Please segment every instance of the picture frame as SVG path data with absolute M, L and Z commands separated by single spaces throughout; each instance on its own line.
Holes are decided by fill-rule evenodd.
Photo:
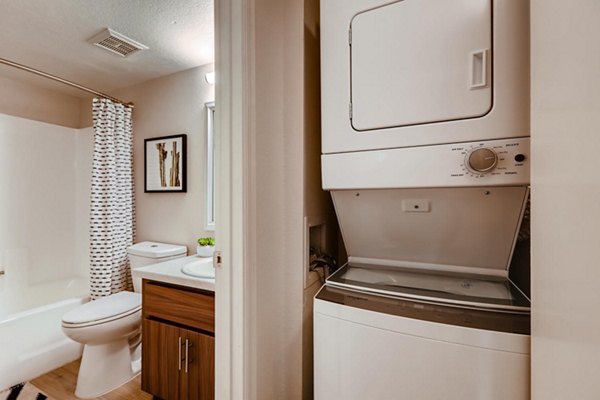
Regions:
M 187 135 L 185 134 L 167 136 L 150 138 L 144 139 L 144 193 L 161 193 L 186 192 L 187 168 L 186 162 L 187 154 Z

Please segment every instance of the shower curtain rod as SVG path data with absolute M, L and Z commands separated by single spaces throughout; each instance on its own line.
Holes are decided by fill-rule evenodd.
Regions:
M 134 108 L 134 104 L 130 102 L 125 102 L 111 96 L 67 80 L 50 74 L 15 62 L 6 59 L 0 58 L 0 64 L 3 64 L 19 69 L 50 79 L 70 86 L 93 94 L 113 101 L 122 104 L 131 108 Z

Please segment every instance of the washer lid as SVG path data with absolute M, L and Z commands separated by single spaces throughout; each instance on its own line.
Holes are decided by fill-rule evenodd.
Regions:
M 121 315 L 133 310 L 141 308 L 141 294 L 131 292 L 123 291 L 82 305 L 70 311 L 63 315 L 62 322 L 70 324 L 81 324 L 105 319 Z
M 186 254 L 187 250 L 186 246 L 177 245 L 145 241 L 147 242 L 141 242 L 133 245 L 128 249 L 128 253 L 134 255 L 152 258 L 160 258 L 173 256 L 177 255 Z
M 428 271 L 395 268 L 391 269 L 349 263 L 327 279 L 326 285 L 349 289 L 380 294 L 419 301 L 431 302 L 453 306 L 472 307 L 480 309 L 490 309 L 526 312 L 530 312 L 530 301 L 512 282 L 507 279 L 461 274 L 443 273 Z
M 392 267 L 422 269 L 506 277 L 528 194 L 527 186 L 509 187 L 481 187 L 404 189 L 335 190 L 331 192 L 346 249 L 351 262 Z

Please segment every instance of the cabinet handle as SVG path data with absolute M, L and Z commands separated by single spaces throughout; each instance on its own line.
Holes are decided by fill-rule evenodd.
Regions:
M 178 339 L 178 370 L 181 371 L 182 365 L 182 356 L 181 351 L 182 343 L 182 339 L 180 336 Z
M 185 373 L 188 373 L 189 348 L 191 344 L 190 344 L 188 339 L 186 339 L 185 346 Z

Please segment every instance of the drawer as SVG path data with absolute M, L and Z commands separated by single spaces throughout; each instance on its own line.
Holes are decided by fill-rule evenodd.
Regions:
M 180 287 L 153 281 L 143 280 L 142 304 L 143 318 L 157 318 L 214 333 L 214 293 L 199 290 Z

